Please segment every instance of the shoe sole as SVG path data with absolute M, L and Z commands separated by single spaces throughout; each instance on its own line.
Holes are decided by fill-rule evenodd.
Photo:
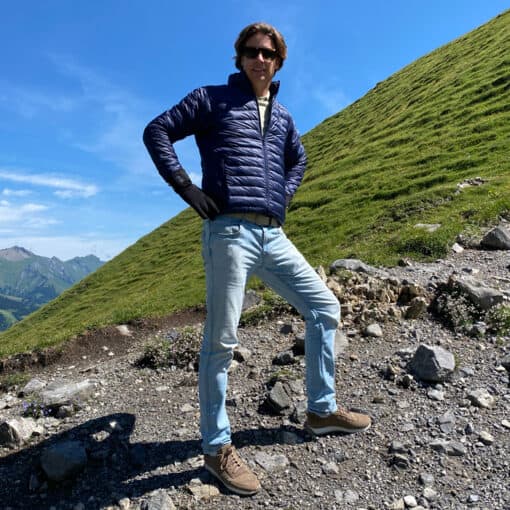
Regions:
M 352 429 L 344 428 L 336 426 L 330 426 L 318 428 L 313 428 L 305 423 L 305 429 L 315 435 L 323 435 L 338 432 L 348 433 L 349 434 L 361 432 L 368 430 L 370 428 L 370 424 L 363 428 L 356 429 Z
M 260 488 L 252 490 L 243 489 L 232 485 L 226 481 L 212 468 L 206 464 L 204 468 L 208 471 L 219 481 L 228 489 L 232 492 L 239 495 L 246 496 L 250 496 L 256 494 L 260 489 Z

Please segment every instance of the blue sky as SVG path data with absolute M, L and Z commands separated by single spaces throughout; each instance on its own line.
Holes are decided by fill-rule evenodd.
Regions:
M 143 129 L 149 121 L 199 85 L 223 83 L 228 75 L 235 71 L 233 43 L 242 27 L 254 21 L 264 20 L 277 26 L 286 38 L 290 56 L 277 76 L 282 82 L 279 98 L 290 110 L 302 134 L 361 97 L 375 85 L 414 60 L 476 28 L 510 7 L 508 0 L 413 0 L 302 1 L 232 0 L 175 2 L 168 0 L 29 0 L 3 3 L 0 38 L 0 249 L 19 244 L 41 255 L 67 259 L 92 253 L 106 261 L 182 210 L 186 206 L 160 178 L 147 155 L 141 139 Z M 192 139 L 177 143 L 176 149 L 183 165 L 198 183 L 201 166 Z

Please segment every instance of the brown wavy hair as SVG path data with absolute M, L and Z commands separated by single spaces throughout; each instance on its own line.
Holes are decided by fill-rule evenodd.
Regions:
M 287 57 L 287 46 L 283 37 L 277 29 L 271 25 L 263 22 L 257 22 L 249 25 L 241 31 L 234 45 L 236 52 L 235 62 L 236 68 L 240 70 L 242 69 L 241 64 L 242 50 L 244 47 L 247 40 L 254 35 L 258 33 L 264 34 L 270 37 L 277 53 L 277 71 L 283 66 L 284 61 Z

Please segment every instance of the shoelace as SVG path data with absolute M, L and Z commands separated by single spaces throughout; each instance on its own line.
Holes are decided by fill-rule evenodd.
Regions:
M 220 466 L 222 470 L 227 471 L 234 473 L 238 472 L 238 471 L 244 467 L 240 459 L 237 455 L 233 447 L 231 447 L 225 451 L 220 462 Z

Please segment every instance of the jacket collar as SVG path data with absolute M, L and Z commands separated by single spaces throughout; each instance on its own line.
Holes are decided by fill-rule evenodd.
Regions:
M 251 84 L 246 74 L 242 71 L 240 72 L 231 74 L 228 79 L 228 85 L 237 87 L 244 91 L 253 95 L 253 89 Z M 280 81 L 273 81 L 270 86 L 270 94 L 272 98 L 277 95 L 280 85 Z

